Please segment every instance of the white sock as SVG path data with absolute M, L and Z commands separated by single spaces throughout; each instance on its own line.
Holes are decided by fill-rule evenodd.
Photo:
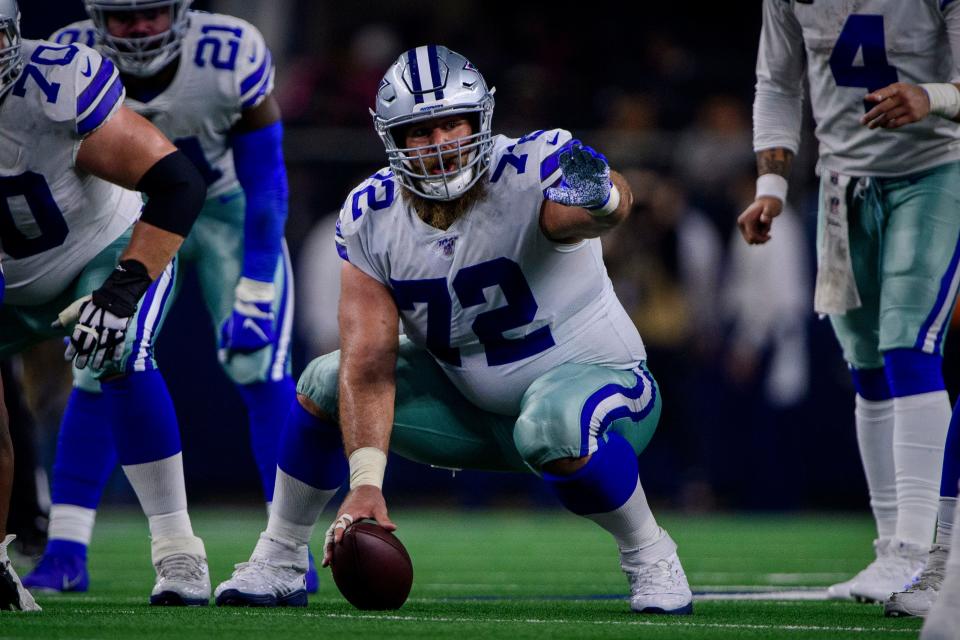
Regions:
M 315 488 L 285 473 L 278 467 L 273 501 L 270 510 L 266 534 L 271 537 L 298 545 L 308 544 L 318 517 L 328 502 L 336 493 L 337 489 L 325 490 Z
M 950 546 L 952 539 L 952 532 L 954 524 L 954 515 L 956 510 L 957 498 L 942 496 L 939 498 L 938 515 L 938 522 L 936 532 L 935 542 L 941 545 Z
M 50 509 L 48 531 L 48 537 L 52 540 L 64 540 L 78 543 L 89 546 L 95 521 L 96 510 L 69 504 L 53 504 Z
M 896 534 L 897 520 L 897 490 L 893 451 L 894 415 L 894 400 L 870 401 L 856 394 L 855 401 L 855 420 L 858 445 L 868 487 L 871 507 L 875 519 L 878 538 L 891 538 Z
M 585 517 L 595 522 L 604 529 L 612 534 L 621 550 L 634 550 L 647 547 L 660 539 L 664 534 L 663 530 L 659 527 L 648 505 L 641 483 L 638 481 L 635 490 L 628 500 L 618 508 L 610 512 L 586 515 Z
M 123 470 L 137 496 L 144 513 L 148 516 L 174 512 L 187 509 L 187 503 L 183 473 L 182 454 L 179 452 L 170 457 L 150 462 L 123 466 Z
M 151 537 L 155 539 L 160 538 L 188 537 L 193 535 L 192 525 L 186 509 L 170 513 L 158 515 L 153 515 L 148 517 Z
M 894 398 L 895 425 L 894 429 L 893 450 L 896 472 L 898 514 L 896 536 L 899 540 L 929 546 L 933 538 L 936 522 L 944 447 L 948 425 L 951 418 L 951 408 L 946 390 Z

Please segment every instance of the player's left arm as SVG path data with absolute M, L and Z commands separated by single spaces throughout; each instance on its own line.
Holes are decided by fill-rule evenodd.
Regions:
M 231 135 L 235 169 L 245 195 L 244 246 L 241 276 L 236 286 L 233 312 L 221 331 L 221 343 L 226 359 L 235 353 L 250 353 L 266 347 L 274 341 L 276 330 L 272 305 L 275 295 L 274 278 L 281 252 L 288 207 L 288 186 L 282 147 L 283 131 L 280 108 L 272 94 L 268 94 L 254 106 L 244 110 Z
M 579 242 L 584 239 L 598 237 L 613 228 L 626 218 L 632 208 L 633 196 L 628 184 L 620 174 L 611 170 L 604 156 L 589 147 L 583 146 L 574 146 L 560 154 L 561 181 L 557 186 L 548 188 L 541 208 L 540 225 L 545 235 L 553 241 L 568 244 Z
M 894 129 L 923 119 L 929 116 L 937 116 L 960 123 L 960 83 L 954 82 L 926 83 L 918 84 L 897 82 L 866 95 L 865 100 L 876 104 L 861 119 L 861 123 L 872 129 L 880 127 Z M 944 24 L 953 59 L 952 78 L 960 78 L 960 3 L 950 2 L 942 6 Z

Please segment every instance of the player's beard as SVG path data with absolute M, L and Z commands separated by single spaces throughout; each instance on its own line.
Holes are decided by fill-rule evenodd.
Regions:
M 402 188 L 402 196 L 407 203 L 414 208 L 418 215 L 426 224 L 441 230 L 446 230 L 456 221 L 465 215 L 476 204 L 484 199 L 487 194 L 487 177 L 485 175 L 459 197 L 448 201 L 429 199 L 416 194 L 406 188 Z

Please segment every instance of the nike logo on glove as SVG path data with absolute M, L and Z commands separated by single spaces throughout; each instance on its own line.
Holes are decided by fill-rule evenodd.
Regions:
M 257 334 L 259 338 L 265 342 L 268 341 L 268 337 L 260 327 L 254 320 L 250 318 L 246 318 L 240 327 L 243 329 L 247 329 Z
M 72 579 L 65 575 L 63 576 L 62 585 L 62 591 L 66 592 L 71 591 L 74 587 L 80 583 L 83 577 L 82 572 Z

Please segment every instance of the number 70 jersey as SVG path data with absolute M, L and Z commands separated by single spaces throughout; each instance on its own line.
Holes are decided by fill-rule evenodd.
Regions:
M 75 161 L 83 139 L 109 120 L 122 105 L 124 91 L 115 66 L 84 45 L 57 45 L 51 42 L 24 40 L 22 45 L 25 67 L 0 104 L 0 252 L 6 277 L 6 303 L 21 305 L 45 304 L 63 291 L 94 256 L 120 236 L 139 216 L 141 201 L 139 195 L 76 168 Z
M 403 196 L 389 169 L 383 169 L 351 192 L 341 210 L 336 239 L 340 256 L 388 288 L 395 299 L 407 338 L 429 350 L 448 377 L 467 398 L 483 409 L 509 415 L 518 413 L 521 396 L 532 381 L 550 369 L 565 363 L 594 364 L 629 370 L 647 357 L 639 333 L 615 296 L 603 263 L 599 238 L 572 244 L 554 243 L 543 234 L 539 224 L 545 189 L 559 179 L 558 154 L 572 142 L 568 131 L 537 131 L 516 140 L 496 135 L 485 196 L 445 231 L 425 224 Z
M 867 94 L 897 82 L 918 83 L 960 82 L 960 60 L 953 60 L 947 26 L 960 32 L 960 0 L 814 0 L 808 3 L 795 0 L 764 0 L 764 27 L 757 60 L 757 90 L 800 98 L 805 60 L 822 167 L 832 171 L 859 176 L 894 176 L 907 174 L 960 159 L 960 126 L 936 115 L 898 129 L 869 129 L 859 121 L 869 107 L 862 98 Z M 959 32 L 953 45 L 960 48 Z

